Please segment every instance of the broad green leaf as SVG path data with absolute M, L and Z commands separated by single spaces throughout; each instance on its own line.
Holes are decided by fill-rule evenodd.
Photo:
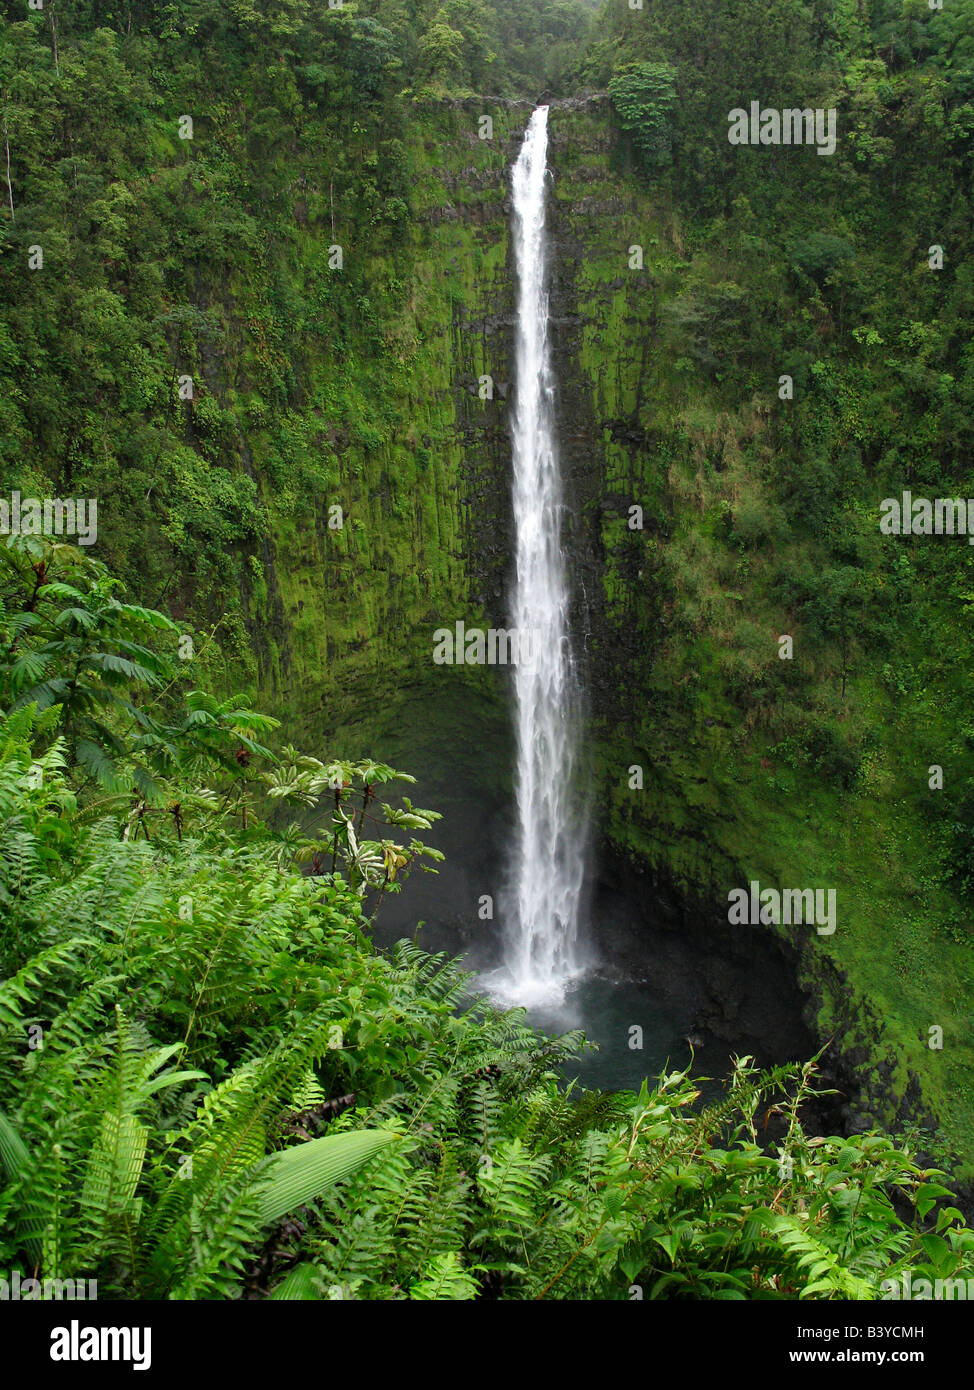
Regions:
M 294 1209 L 311 1201 L 330 1186 L 354 1173 L 383 1148 L 394 1142 L 398 1136 L 386 1130 L 360 1130 L 322 1137 L 272 1155 L 261 1173 L 265 1181 L 260 1200 L 260 1219 L 263 1226 L 276 1221 Z

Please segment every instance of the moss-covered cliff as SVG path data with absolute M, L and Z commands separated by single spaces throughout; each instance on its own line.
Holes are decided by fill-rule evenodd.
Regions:
M 767 361 L 765 385 L 733 404 L 719 377 L 687 351 L 687 306 L 712 296 L 701 317 L 723 353 L 720 298 L 737 308 L 746 288 L 731 282 L 747 260 L 729 264 L 686 236 L 672 200 L 631 176 L 605 103 L 553 112 L 555 299 L 563 446 L 576 497 L 578 572 L 589 624 L 589 667 L 603 835 L 646 869 L 659 891 L 681 888 L 733 932 L 770 930 L 727 923 L 728 892 L 755 879 L 763 886 L 835 888 L 838 926 L 830 937 L 808 926 L 778 928 L 799 949 L 801 982 L 818 1002 L 816 1024 L 851 1104 L 850 1123 L 940 1120 L 940 1141 L 971 1159 L 970 939 L 947 850 L 938 793 L 928 787 L 928 764 L 947 763 L 956 793 L 968 769 L 962 716 L 963 680 L 938 652 L 935 634 L 945 612 L 937 592 L 920 597 L 880 636 L 862 630 L 852 616 L 823 633 L 804 585 L 808 571 L 829 572 L 835 529 L 817 533 L 800 506 L 788 511 L 776 483 L 782 453 L 802 466 L 809 435 L 783 426 L 776 362 Z M 902 592 L 904 552 L 879 549 L 877 483 L 862 475 L 835 521 L 853 534 L 840 539 L 875 586 L 875 608 Z M 833 409 L 846 344 L 825 339 L 808 381 L 803 425 L 815 419 L 824 457 L 838 470 L 848 449 L 850 401 Z M 954 589 L 968 561 L 964 553 L 924 554 L 914 541 L 913 560 Z M 782 634 L 793 636 L 794 658 L 779 659 Z M 633 505 L 642 508 L 642 530 L 630 527 Z

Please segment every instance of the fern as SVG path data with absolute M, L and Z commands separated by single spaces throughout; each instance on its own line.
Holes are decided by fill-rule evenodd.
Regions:
M 470 976 L 458 963 L 405 942 L 385 956 L 363 934 L 368 867 L 350 884 L 337 871 L 304 878 L 287 861 L 307 832 L 274 834 L 256 820 L 246 778 L 226 771 L 227 744 L 253 754 L 266 723 L 240 700 L 190 692 L 182 715 L 125 701 L 124 683 L 161 670 L 140 638 L 147 616 L 53 590 L 47 620 L 79 640 L 90 612 L 116 624 L 112 660 L 95 663 L 99 679 L 122 703 L 99 704 L 72 736 L 90 741 L 139 791 L 98 789 L 59 733 L 57 710 L 37 711 L 60 677 L 56 647 L 24 626 L 26 660 L 9 680 L 39 699 L 0 719 L 0 1157 L 0 1249 L 8 1263 L 59 1276 L 96 1275 L 102 1297 L 235 1298 L 256 1292 L 276 1298 L 463 1299 L 621 1299 L 636 1281 L 650 1298 L 873 1298 L 885 1272 L 924 1268 L 936 1256 L 945 1274 L 970 1260 L 974 1239 L 951 1208 L 935 1209 L 946 1192 L 887 1138 L 807 1140 L 798 1113 L 814 1077 L 814 1065 L 758 1071 L 741 1058 L 724 1097 L 704 1109 L 688 1072 L 670 1072 L 638 1094 L 598 1095 L 562 1081 L 566 1065 L 587 1046 L 579 1033 L 544 1039 L 518 1010 L 500 1012 L 470 995 Z M 364 845 L 401 874 L 396 845 L 360 840 L 364 817 L 376 809 L 366 784 L 339 792 L 342 843 L 352 859 Z M 335 769 L 289 750 L 267 782 L 278 802 L 323 789 Z M 760 1105 L 773 1103 L 786 1119 L 794 1179 L 785 1185 L 757 1133 Z M 390 781 L 394 770 L 368 763 L 335 765 L 345 777 Z M 383 808 L 392 825 L 432 819 L 409 805 Z M 314 1139 L 291 1122 L 314 1111 Z M 911 1223 L 897 1214 L 890 1193 L 914 1211 Z
M 412 1287 L 409 1295 L 411 1299 L 423 1301 L 464 1301 L 476 1298 L 479 1291 L 478 1283 L 469 1272 L 462 1268 L 458 1251 L 450 1251 L 438 1255 L 423 1269 L 421 1277 Z

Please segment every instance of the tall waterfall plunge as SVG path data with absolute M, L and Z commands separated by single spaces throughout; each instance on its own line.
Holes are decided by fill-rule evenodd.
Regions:
M 578 973 L 577 936 L 584 866 L 584 836 L 573 793 L 578 694 L 568 626 L 569 586 L 562 540 L 561 482 L 554 428 L 554 384 L 548 341 L 548 294 L 546 278 L 545 192 L 548 108 L 543 105 L 533 112 L 513 174 L 514 244 L 518 286 L 516 358 L 516 406 L 513 431 L 513 509 L 516 528 L 516 578 L 512 617 L 520 640 L 521 658 L 515 667 L 517 820 L 505 944 L 505 969 L 497 983 L 501 993 L 520 1005 L 558 999 L 569 979 Z

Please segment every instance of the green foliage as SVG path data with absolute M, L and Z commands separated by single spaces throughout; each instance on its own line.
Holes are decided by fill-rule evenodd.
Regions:
M 676 103 L 675 70 L 667 63 L 630 63 L 620 67 L 609 83 L 608 90 L 624 129 L 631 133 L 634 145 L 650 170 L 662 168 L 672 163 L 672 139 L 671 114 Z
M 207 693 L 187 688 L 192 678 L 192 638 L 161 612 L 119 601 L 120 582 L 107 574 L 104 566 L 72 547 L 28 536 L 9 536 L 0 551 L 0 697 L 13 712 L 58 710 L 64 738 L 79 772 L 108 795 L 101 804 L 128 799 L 134 820 L 146 832 L 146 811 L 167 806 L 180 833 L 185 813 L 181 799 L 172 800 L 176 773 L 200 774 L 231 771 L 233 793 L 241 798 L 250 759 L 271 760 L 270 751 L 253 736 L 273 731 L 278 721 L 251 711 L 240 696 L 221 702 Z M 163 653 L 145 644 L 160 635 L 169 639 L 170 653 Z M 195 803 L 204 805 L 210 798 L 197 787 Z
M 665 64 L 679 97 L 668 118 L 674 162 L 664 173 L 639 156 L 632 180 L 611 169 L 612 195 L 646 254 L 645 269 L 616 290 L 609 261 L 579 283 L 579 310 L 592 324 L 583 350 L 594 418 L 626 421 L 601 470 L 607 631 L 598 631 L 601 681 L 614 692 L 598 731 L 612 840 L 664 878 L 720 900 L 739 881 L 830 883 L 844 907 L 835 937 L 814 942 L 785 931 L 801 953 L 805 983 L 824 1000 L 819 1025 L 854 1055 L 868 1115 L 887 1122 L 918 1107 L 937 1116 L 938 1143 L 969 1178 L 974 1157 L 969 935 L 974 764 L 970 739 L 970 551 L 962 539 L 881 535 L 878 508 L 887 496 L 966 497 L 972 493 L 974 366 L 967 327 L 972 311 L 971 84 L 956 60 L 974 20 L 972 0 L 934 10 L 922 3 L 812 5 L 784 0 L 753 14 L 725 0 L 681 6 L 648 0 L 640 11 L 608 6 L 584 65 L 585 77 L 613 93 L 617 123 L 636 149 L 640 100 L 620 79 Z M 838 144 L 827 158 L 806 147 L 731 145 L 728 114 L 755 101 L 762 107 L 835 110 Z M 584 210 L 585 187 L 560 188 L 578 242 L 603 248 L 599 226 Z M 649 537 L 623 536 L 620 497 L 645 506 Z M 936 998 L 950 1046 L 938 1055 L 924 1043 L 931 1000 Z M 620 774 L 637 749 L 651 795 L 633 798 Z M 794 659 L 778 660 L 777 639 L 791 635 Z M 938 244 L 950 257 L 935 271 L 928 254 Z
M 812 1087 L 813 1065 L 760 1074 L 741 1058 L 723 1100 L 702 1111 L 688 1072 L 673 1072 L 637 1095 L 588 1093 L 564 1083 L 563 1071 L 584 1044 L 577 1033 L 549 1040 L 525 1025 L 521 1011 L 501 1013 L 467 997 L 468 978 L 456 963 L 403 942 L 386 957 L 361 934 L 362 894 L 336 873 L 302 877 L 286 865 L 278 837 L 253 820 L 246 831 L 229 812 L 207 838 L 128 838 L 120 817 L 82 815 L 53 711 L 31 703 L 6 716 L 0 732 L 0 1152 L 6 1183 L 0 1201 L 0 1262 L 41 1277 L 97 1278 L 100 1297 L 239 1298 L 246 1292 L 281 1299 L 627 1298 L 634 1282 L 650 1297 L 876 1298 L 883 1278 L 967 1268 L 974 1236 L 939 1198 L 949 1193 L 886 1137 L 809 1139 L 798 1114 Z M 279 790 L 310 802 L 329 779 L 347 864 L 361 844 L 354 831 L 393 769 L 377 764 L 322 764 L 289 750 Z M 758 1116 L 770 1106 L 784 1118 L 780 1155 L 758 1141 Z M 426 829 L 433 817 L 409 804 L 383 809 L 394 823 Z M 354 777 L 363 784 L 355 813 L 341 800 Z

